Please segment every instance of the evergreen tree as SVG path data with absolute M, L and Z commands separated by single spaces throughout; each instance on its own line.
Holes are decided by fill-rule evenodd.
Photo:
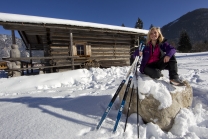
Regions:
M 124 23 L 122 23 L 122 27 L 125 27 Z
M 184 29 L 180 34 L 179 42 L 178 45 L 179 43 L 178 49 L 179 51 L 184 52 L 189 52 L 192 48 L 192 46 L 190 42 L 190 39 L 186 31 Z
M 136 23 L 135 28 L 143 29 L 143 22 L 139 17 Z
M 152 24 L 151 24 L 149 29 L 150 29 L 155 26 Z
M 143 22 L 139 17 L 135 25 L 135 28 L 142 29 L 143 29 Z M 145 43 L 146 42 L 146 38 L 144 36 L 140 36 L 139 39 L 139 42 L 138 42 L 137 40 L 136 45 L 139 45 L 139 43 L 140 42 L 143 41 Z

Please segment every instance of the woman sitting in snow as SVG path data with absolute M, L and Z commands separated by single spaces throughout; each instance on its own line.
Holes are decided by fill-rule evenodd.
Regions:
M 177 63 L 176 59 L 174 55 L 176 52 L 175 48 L 166 42 L 165 41 L 160 29 L 161 28 L 153 27 L 149 30 L 147 37 L 147 40 L 145 48 L 143 50 L 143 56 L 142 61 L 140 67 L 140 72 L 147 75 L 151 77 L 151 78 L 158 79 L 162 76 L 161 71 L 162 70 L 167 69 L 169 70 L 169 74 L 170 84 L 172 84 L 178 86 L 184 86 L 184 85 L 180 79 L 179 81 L 178 72 L 177 74 L 178 69 L 177 67 Z

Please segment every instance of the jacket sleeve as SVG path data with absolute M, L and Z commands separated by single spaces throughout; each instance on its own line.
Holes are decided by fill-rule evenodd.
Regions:
M 133 54 L 133 59 L 137 58 L 135 57 L 138 56 L 139 56 L 139 49 L 136 49 Z
M 143 55 L 140 67 L 140 72 L 143 73 L 144 73 L 144 69 L 149 59 L 150 54 L 149 49 L 149 47 L 145 47 L 143 51 Z
M 176 53 L 176 49 L 168 43 L 166 42 L 161 45 L 161 50 L 165 52 L 166 54 L 164 55 L 171 57 Z

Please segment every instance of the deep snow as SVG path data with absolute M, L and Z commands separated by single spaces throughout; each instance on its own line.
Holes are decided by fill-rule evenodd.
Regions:
M 115 121 L 118 111 L 119 101 L 117 100 L 99 131 L 95 129 L 103 113 L 120 83 L 128 71 L 129 67 L 112 67 L 107 69 L 93 68 L 89 70 L 83 69 L 58 73 L 46 74 L 31 76 L 26 76 L 10 78 L 1 78 L 0 81 L 0 129 L 0 139 L 76 139 L 108 139 L 113 138 L 122 139 L 120 138 L 132 139 L 137 138 L 136 114 L 132 114 L 129 119 L 125 134 L 123 130 L 126 116 L 123 114 L 116 133 L 112 133 Z M 164 132 L 156 125 L 152 123 L 144 124 L 140 118 L 140 137 L 144 139 L 173 138 L 182 139 L 204 139 L 208 138 L 208 64 L 208 51 L 201 53 L 190 53 L 176 54 L 178 62 L 179 73 L 181 79 L 189 81 L 193 89 L 194 97 L 192 107 L 188 109 L 181 109 L 175 119 L 174 127 L 168 132 Z M 168 91 L 174 93 L 174 89 L 170 88 L 167 71 L 163 71 L 164 77 L 160 78 L 157 82 L 150 80 L 146 77 L 141 75 L 139 79 L 140 85 L 140 89 L 145 93 L 152 93 L 151 87 L 155 88 L 156 92 L 154 97 L 158 99 L 161 103 L 160 108 L 168 107 L 171 103 L 171 99 Z M 166 81 L 168 85 L 164 85 L 164 90 L 156 84 L 162 80 Z M 162 93 L 169 101 L 165 101 L 164 98 L 159 97 Z M 180 87 L 175 89 L 184 89 Z

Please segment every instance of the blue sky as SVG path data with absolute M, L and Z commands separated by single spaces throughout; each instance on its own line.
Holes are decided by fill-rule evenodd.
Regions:
M 148 29 L 152 23 L 155 26 L 161 27 L 175 20 L 185 14 L 196 9 L 201 8 L 208 8 L 208 0 L 8 0 L 0 2 L 0 12 L 5 13 L 9 13 L 39 16 L 57 18 L 65 19 L 82 21 L 121 26 L 123 22 L 126 27 L 134 27 L 138 17 L 142 20 L 144 25 L 143 29 Z M 11 34 L 11 32 L 4 29 L 0 26 L 0 34 Z

